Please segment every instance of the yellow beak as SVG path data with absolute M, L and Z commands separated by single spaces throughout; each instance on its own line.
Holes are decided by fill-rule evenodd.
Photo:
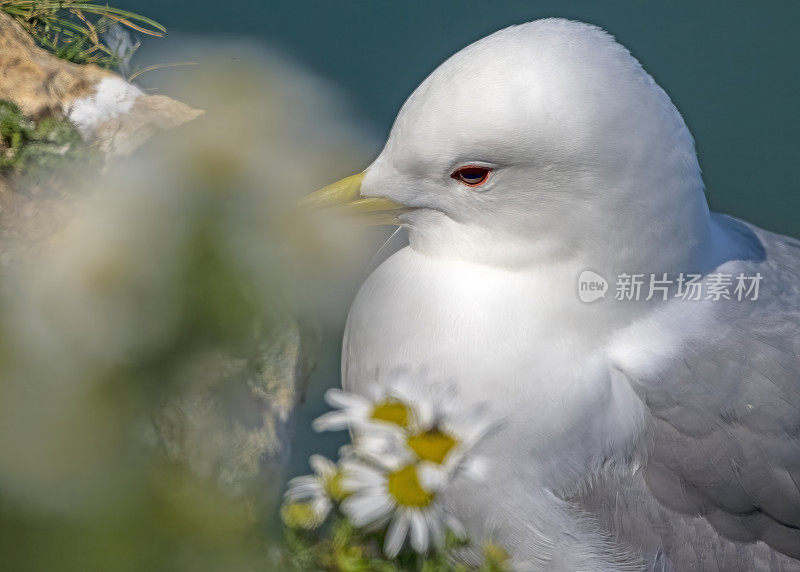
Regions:
M 342 179 L 310 194 L 303 198 L 300 204 L 303 208 L 316 209 L 336 208 L 339 212 L 357 214 L 365 226 L 382 225 L 399 225 L 398 216 L 407 209 L 403 206 L 387 199 L 377 198 L 361 198 L 360 193 L 364 172 Z

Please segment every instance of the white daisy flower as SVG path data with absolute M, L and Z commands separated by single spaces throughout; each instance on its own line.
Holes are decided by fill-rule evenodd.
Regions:
M 439 466 L 452 478 L 457 474 L 465 474 L 474 478 L 481 478 L 483 473 L 483 458 L 472 453 L 475 446 L 499 425 L 483 406 L 464 407 L 458 400 L 454 391 L 445 389 L 433 398 L 432 411 L 426 423 L 418 425 L 405 434 L 404 445 L 415 453 L 418 459 Z
M 383 549 L 387 557 L 395 558 L 408 537 L 413 550 L 424 554 L 430 546 L 442 547 L 447 529 L 462 538 L 466 535 L 463 526 L 453 515 L 449 514 L 439 500 L 439 493 L 447 483 L 440 471 L 428 463 L 406 463 L 399 457 L 384 456 L 380 458 L 371 458 L 371 463 L 350 458 L 342 461 L 343 485 L 352 493 L 341 503 L 341 509 L 354 525 L 369 529 L 379 529 L 388 525 Z
M 325 401 L 336 410 L 322 415 L 313 422 L 313 428 L 319 432 L 323 431 L 349 429 L 366 429 L 402 430 L 416 422 L 415 417 L 424 414 L 425 404 L 406 399 L 405 381 L 402 377 L 386 385 L 377 384 L 371 387 L 369 397 L 337 389 L 329 389 L 325 394 Z
M 372 530 L 386 529 L 385 552 L 388 557 L 396 557 L 408 538 L 414 550 L 422 554 L 432 546 L 442 546 L 448 529 L 463 538 L 465 532 L 457 519 L 447 511 L 440 499 L 443 492 L 460 476 L 481 477 L 481 459 L 473 453 L 474 446 L 496 425 L 481 407 L 464 407 L 459 400 L 454 386 L 430 385 L 414 382 L 405 376 L 396 376 L 389 384 L 376 384 L 366 396 L 334 389 L 326 392 L 326 399 L 336 410 L 322 416 L 313 423 L 317 431 L 350 429 L 353 441 L 340 450 L 339 472 L 342 487 L 349 495 L 342 498 L 338 509 L 356 526 Z M 301 480 L 297 490 L 320 489 L 320 485 Z
M 296 477 L 290 480 L 288 489 L 284 496 L 286 500 L 282 513 L 287 524 L 308 528 L 319 526 L 327 517 L 333 506 L 333 501 L 339 501 L 345 497 L 346 493 L 341 484 L 342 475 L 336 464 L 320 455 L 312 455 L 308 460 L 315 474 Z
M 471 453 L 476 444 L 498 425 L 482 406 L 465 407 L 459 401 L 454 386 L 433 386 L 414 384 L 403 378 L 388 387 L 380 404 L 403 407 L 406 414 L 403 424 L 395 431 L 386 431 L 384 426 L 364 421 L 353 423 L 353 447 L 374 457 L 386 454 L 401 456 L 408 462 L 417 459 L 435 465 L 452 477 L 459 472 L 478 479 L 483 471 L 483 462 L 481 458 Z M 337 398 L 345 394 L 345 400 L 353 394 L 338 391 Z M 354 416 L 355 412 L 349 411 L 348 416 Z

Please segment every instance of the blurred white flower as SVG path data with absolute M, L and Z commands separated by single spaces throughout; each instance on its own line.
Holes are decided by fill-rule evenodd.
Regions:
M 454 391 L 449 388 L 430 399 L 433 404 L 430 416 L 425 423 L 417 424 L 404 436 L 403 443 L 419 460 L 434 464 L 442 468 L 450 478 L 463 474 L 474 479 L 482 479 L 484 472 L 484 461 L 482 457 L 474 454 L 473 449 L 486 435 L 496 428 L 498 424 L 485 407 L 480 405 L 466 407 L 458 401 Z
M 484 406 L 466 407 L 459 399 L 454 386 L 433 386 L 414 382 L 402 375 L 384 386 L 376 386 L 368 397 L 336 389 L 329 390 L 325 396 L 328 403 L 339 410 L 322 415 L 313 423 L 317 431 L 347 429 L 352 431 L 354 453 L 364 452 L 374 457 L 386 454 L 401 456 L 409 462 L 415 459 L 439 466 L 451 476 L 462 472 L 474 477 L 480 477 L 482 470 L 480 457 L 469 454 L 478 442 L 497 425 Z
M 353 458 L 342 460 L 341 465 L 343 486 L 351 493 L 341 504 L 341 509 L 354 525 L 370 529 L 379 529 L 388 525 L 384 546 L 385 556 L 392 558 L 396 557 L 408 537 L 413 550 L 424 554 L 431 546 L 442 547 L 448 530 L 464 539 L 465 533 L 464 528 L 455 516 L 447 512 L 446 508 L 440 501 L 440 494 L 450 483 L 435 465 L 428 463 L 408 463 L 401 457 L 382 455 L 363 460 Z
M 293 478 L 289 482 L 289 487 L 285 495 L 289 510 L 303 510 L 306 522 L 317 526 L 325 520 L 333 507 L 334 502 L 342 499 L 346 494 L 341 484 L 341 474 L 335 463 L 320 455 L 312 455 L 309 460 L 314 473 Z
M 406 374 L 396 374 L 386 382 L 373 384 L 367 388 L 367 395 L 362 395 L 337 389 L 330 389 L 325 394 L 325 401 L 337 410 L 325 414 L 314 421 L 314 428 L 318 431 L 349 429 L 376 429 L 410 431 L 416 431 L 431 425 L 444 410 L 440 406 L 446 403 L 437 392 L 441 388 L 416 382 Z M 455 406 L 451 399 L 447 399 L 448 410 Z
M 325 394 L 326 401 L 337 410 L 322 415 L 313 423 L 316 431 L 350 429 L 353 441 L 341 448 L 339 466 L 342 487 L 349 493 L 340 503 L 339 509 L 355 526 L 371 530 L 386 530 L 384 551 L 388 558 L 396 557 L 408 538 L 414 551 L 424 553 L 431 547 L 442 547 L 448 530 L 463 538 L 465 529 L 441 500 L 459 477 L 481 479 L 484 475 L 482 458 L 474 453 L 475 446 L 497 425 L 483 406 L 465 406 L 453 385 L 423 383 L 406 375 L 396 375 L 387 383 L 373 385 L 365 396 L 332 388 Z
M 401 430 L 408 427 L 413 423 L 412 412 L 409 406 L 392 394 L 388 387 L 376 388 L 371 397 L 367 397 L 337 389 L 329 389 L 325 394 L 325 401 L 337 410 L 322 415 L 313 422 L 313 428 L 318 432 L 345 429 Z
M 386 384 L 375 384 L 366 396 L 335 389 L 326 392 L 326 401 L 337 410 L 324 414 L 313 423 L 317 431 L 350 429 L 353 442 L 340 450 L 342 485 L 350 494 L 341 503 L 340 510 L 355 526 L 376 530 L 387 527 L 384 551 L 390 559 L 397 555 L 408 538 L 413 549 L 422 554 L 431 546 L 442 547 L 447 530 L 463 537 L 463 527 L 441 501 L 442 496 L 459 476 L 480 478 L 483 472 L 481 458 L 473 453 L 474 446 L 496 425 L 483 407 L 465 407 L 453 386 L 424 384 L 405 375 L 397 375 Z

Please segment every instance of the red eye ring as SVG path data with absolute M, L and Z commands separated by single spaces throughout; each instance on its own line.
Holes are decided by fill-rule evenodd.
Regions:
M 454 179 L 469 187 L 480 187 L 486 183 L 492 171 L 490 168 L 476 165 L 468 165 L 457 169 L 449 176 Z

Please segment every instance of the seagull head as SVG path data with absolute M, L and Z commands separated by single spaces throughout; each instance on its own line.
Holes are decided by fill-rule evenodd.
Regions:
M 507 28 L 484 38 L 454 54 L 423 81 L 402 106 L 382 152 L 364 172 L 323 189 L 310 200 L 322 204 L 355 199 L 352 207 L 381 214 L 376 220 L 407 226 L 412 248 L 431 255 L 508 266 L 543 264 L 568 259 L 599 267 L 657 268 L 666 272 L 692 264 L 706 242 L 709 216 L 692 136 L 670 99 L 632 55 L 608 34 L 592 25 L 558 19 L 546 19 Z

